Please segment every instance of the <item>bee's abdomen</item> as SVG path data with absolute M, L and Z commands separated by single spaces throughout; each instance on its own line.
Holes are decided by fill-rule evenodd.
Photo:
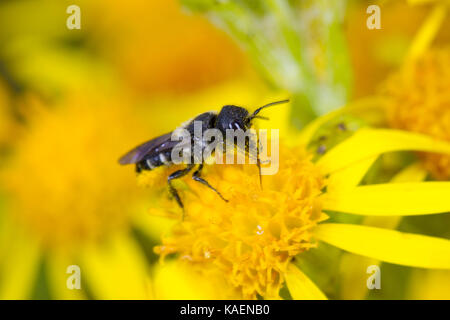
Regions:
M 163 165 L 168 165 L 166 166 L 172 165 L 171 156 L 171 151 L 167 151 L 145 157 L 143 160 L 136 164 L 136 171 L 139 172 L 143 170 L 151 170 L 155 168 L 159 167 Z

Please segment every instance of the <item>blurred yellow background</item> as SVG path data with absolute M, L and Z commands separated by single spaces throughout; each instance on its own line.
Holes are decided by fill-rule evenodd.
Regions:
M 192 285 L 182 284 L 171 292 L 158 281 L 159 296 L 149 283 L 154 274 L 161 273 L 170 285 L 171 272 L 158 270 L 158 258 L 151 249 L 160 242 L 160 233 L 171 225 L 168 221 L 147 214 L 157 195 L 137 186 L 133 166 L 120 167 L 116 161 L 122 154 L 141 142 L 168 131 L 200 112 L 219 109 L 225 104 L 236 104 L 250 109 L 293 93 L 289 88 L 269 82 L 247 47 L 199 13 L 187 10 L 175 0 L 131 0 L 126 2 L 78 0 L 75 4 L 81 8 L 81 29 L 68 30 L 66 8 L 75 1 L 47 0 L 0 1 L 0 299 L 143 298 L 190 298 L 184 294 Z M 406 1 L 382 1 L 382 30 L 370 30 L 365 28 L 367 1 L 347 1 L 341 32 L 348 51 L 349 68 L 344 68 L 342 78 L 350 78 L 344 102 L 378 93 L 382 82 L 403 63 L 410 44 L 435 4 L 413 5 Z M 436 286 L 436 280 L 449 281 L 448 272 L 441 276 L 428 272 L 423 278 L 425 289 L 409 278 L 399 279 L 398 285 L 386 290 L 382 298 L 428 298 L 440 290 L 447 299 L 450 286 Z M 292 109 L 282 108 L 266 114 L 282 128 L 296 126 L 301 122 L 291 121 L 305 112 L 299 104 Z M 82 290 L 66 290 L 66 267 L 79 264 L 82 271 Z M 434 45 L 448 44 L 450 37 L 450 19 L 446 18 L 435 36 Z M 399 267 L 392 271 L 392 280 L 406 269 L 411 279 L 427 271 Z M 331 291 L 334 298 L 349 298 L 344 285 Z M 448 226 L 436 234 L 450 237 Z M 330 48 L 321 42 L 316 46 L 326 51 Z M 440 222 L 428 226 L 430 234 Z M 323 86 L 323 97 L 331 92 Z

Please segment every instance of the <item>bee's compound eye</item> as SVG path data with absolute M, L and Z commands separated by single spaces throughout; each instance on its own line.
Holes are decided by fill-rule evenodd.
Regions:
M 232 121 L 229 125 L 230 129 L 238 130 L 242 130 L 241 126 L 240 125 L 237 121 Z

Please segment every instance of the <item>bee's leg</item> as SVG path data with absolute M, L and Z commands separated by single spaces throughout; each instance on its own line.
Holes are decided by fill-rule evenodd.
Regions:
M 135 169 L 136 173 L 138 173 L 139 174 L 142 170 L 141 164 L 139 163 L 137 163 Z
M 207 181 L 200 177 L 201 173 L 201 171 L 203 168 L 203 164 L 200 164 L 197 170 L 193 173 L 192 178 L 194 180 L 201 183 L 209 188 L 218 194 L 220 198 L 226 202 L 228 202 L 228 200 L 223 197 L 220 192 L 210 185 Z
M 262 188 L 262 181 L 261 166 L 260 151 L 259 138 L 257 134 L 256 135 L 256 164 L 258 169 L 259 175 L 259 179 L 261 190 Z M 250 141 L 245 145 L 245 154 L 249 156 L 250 157 L 252 157 L 252 154 L 250 149 L 251 147 L 250 145 L 251 143 L 253 148 L 253 143 L 254 142 Z
M 189 173 L 195 165 L 194 164 L 190 164 L 184 169 L 176 171 L 169 175 L 168 179 L 167 180 L 169 186 L 169 190 L 171 194 L 175 199 L 180 207 L 181 208 L 183 209 L 183 214 L 184 212 L 184 206 L 179 195 L 177 191 L 173 186 L 171 181 L 182 177 Z
M 260 188 L 263 189 L 262 180 L 261 168 L 260 151 L 259 138 L 257 135 L 257 164 L 259 176 Z

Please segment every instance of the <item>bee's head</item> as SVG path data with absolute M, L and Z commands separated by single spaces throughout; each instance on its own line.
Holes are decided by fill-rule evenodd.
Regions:
M 216 128 L 225 134 L 227 129 L 240 130 L 245 131 L 251 127 L 252 121 L 254 118 L 258 118 L 258 113 L 264 108 L 277 104 L 286 103 L 290 100 L 283 100 L 270 103 L 261 107 L 257 109 L 251 114 L 244 108 L 232 105 L 228 105 L 223 107 L 218 115 L 216 124 Z
M 224 135 L 227 129 L 240 130 L 244 130 L 244 131 L 248 129 L 250 125 L 250 121 L 248 120 L 249 112 L 244 108 L 232 105 L 228 105 L 223 107 L 217 117 L 216 128 L 220 130 Z

